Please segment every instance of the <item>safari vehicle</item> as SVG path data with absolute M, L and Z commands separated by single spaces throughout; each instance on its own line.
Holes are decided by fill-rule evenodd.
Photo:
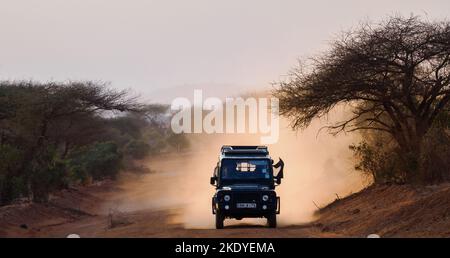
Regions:
M 239 220 L 243 218 L 266 218 L 269 227 L 275 228 L 277 224 L 276 215 L 280 213 L 280 200 L 275 191 L 275 186 L 280 184 L 283 177 L 284 162 L 280 159 L 274 166 L 266 146 L 222 146 L 218 162 L 213 175 L 210 179 L 210 183 L 216 187 L 216 191 L 212 199 L 212 212 L 215 216 L 216 228 L 221 230 L 224 226 L 224 222 L 225 218 L 233 218 Z M 275 168 L 279 170 L 276 176 L 274 176 Z

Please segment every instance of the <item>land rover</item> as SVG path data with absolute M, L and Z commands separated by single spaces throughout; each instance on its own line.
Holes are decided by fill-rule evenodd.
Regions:
M 275 228 L 277 224 L 276 215 L 280 213 L 280 200 L 275 191 L 275 186 L 280 184 L 283 177 L 284 162 L 279 158 L 279 162 L 274 165 L 266 146 L 222 146 L 220 155 L 212 177 L 210 179 L 210 183 L 216 187 L 216 191 L 212 199 L 212 212 L 215 216 L 215 224 L 217 229 L 223 229 L 225 218 L 233 218 L 239 220 L 243 218 L 266 218 L 269 227 Z M 274 175 L 274 170 L 278 170 L 277 176 Z

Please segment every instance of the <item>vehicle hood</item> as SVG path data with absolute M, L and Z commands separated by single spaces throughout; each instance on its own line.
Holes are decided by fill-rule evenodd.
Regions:
M 230 185 L 224 186 L 220 189 L 222 190 L 241 191 L 251 191 L 266 190 L 270 190 L 270 187 L 266 185 L 256 184 L 232 184 Z

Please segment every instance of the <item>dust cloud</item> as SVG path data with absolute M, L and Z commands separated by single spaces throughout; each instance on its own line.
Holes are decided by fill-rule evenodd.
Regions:
M 342 134 L 336 137 L 328 134 L 323 130 L 319 135 L 318 131 L 326 122 L 322 120 L 316 120 L 305 130 L 296 132 L 292 130 L 285 119 L 280 119 L 280 137 L 278 142 L 269 146 L 269 153 L 276 162 L 280 156 L 285 162 L 284 178 L 281 185 L 276 188 L 277 193 L 281 196 L 281 213 L 278 218 L 279 226 L 284 226 L 305 223 L 312 221 L 316 210 L 339 197 L 361 190 L 368 182 L 361 174 L 353 169 L 354 163 L 349 145 L 360 140 L 353 134 Z M 256 134 L 191 134 L 191 148 L 190 152 L 155 157 L 147 161 L 147 164 L 154 172 L 132 180 L 128 178 L 123 180 L 122 187 L 126 194 L 115 204 L 118 209 L 129 211 L 146 209 L 165 210 L 173 211 L 171 223 L 178 223 L 184 227 L 200 229 L 214 228 L 214 218 L 211 212 L 211 198 L 214 192 L 214 187 L 209 184 L 209 179 L 218 160 L 218 154 L 222 145 L 259 145 L 260 136 Z M 241 221 L 226 220 L 225 225 L 245 223 L 254 223 L 265 224 L 265 219 L 245 219 Z M 332 117 L 336 118 L 345 115 L 343 110 L 333 111 Z

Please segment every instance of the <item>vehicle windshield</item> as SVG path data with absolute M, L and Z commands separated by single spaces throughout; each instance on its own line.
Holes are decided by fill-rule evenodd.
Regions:
M 223 159 L 221 166 L 221 178 L 225 180 L 234 179 L 271 179 L 271 165 L 268 159 Z

